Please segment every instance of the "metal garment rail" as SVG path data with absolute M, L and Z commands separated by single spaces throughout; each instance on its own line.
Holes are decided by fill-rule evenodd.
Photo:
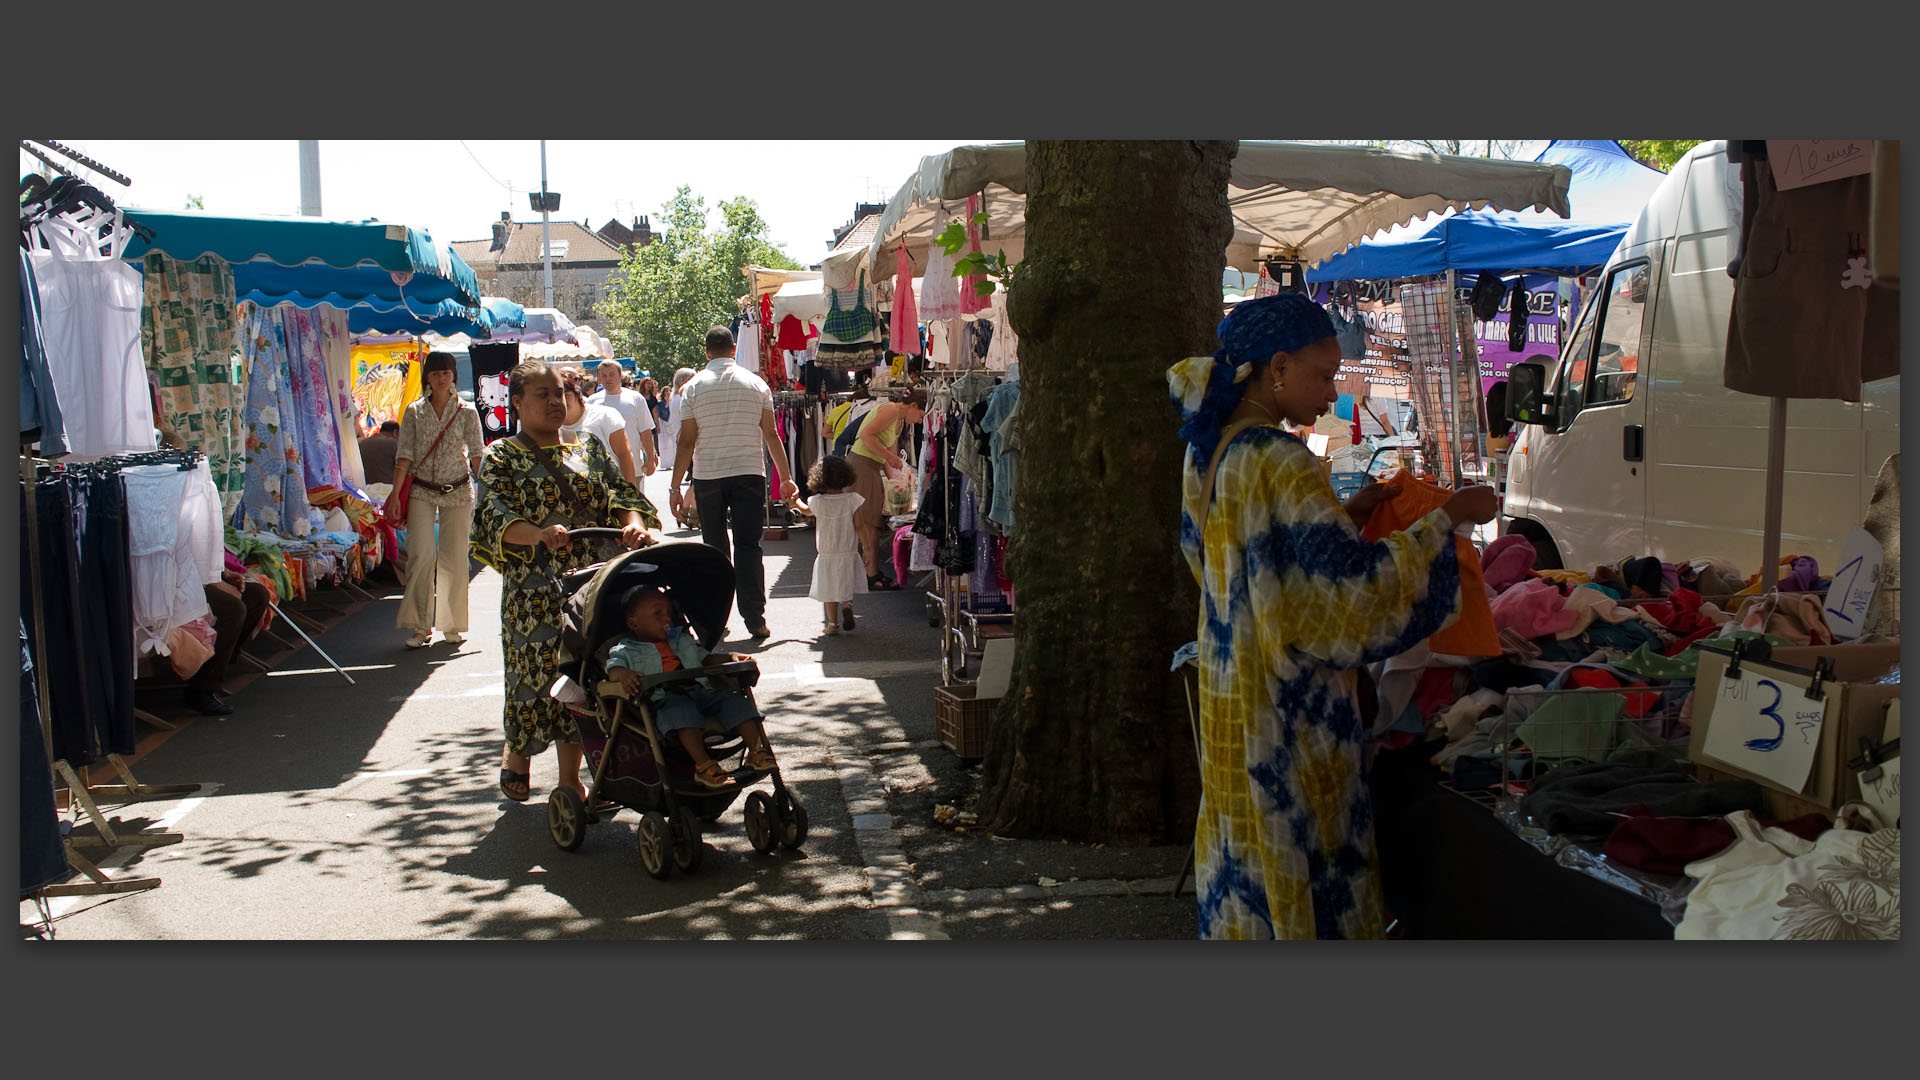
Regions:
M 58 779 L 63 779 L 72 799 L 93 826 L 93 834 L 68 832 L 62 839 L 67 864 L 87 880 L 46 885 L 35 891 L 39 898 L 125 893 L 155 889 L 162 883 L 160 877 L 109 877 L 80 849 L 161 846 L 182 842 L 184 834 L 171 830 L 134 830 L 104 814 L 93 795 L 139 798 L 197 792 L 202 785 L 143 785 L 134 777 L 128 764 L 115 752 L 106 757 L 125 783 L 92 787 L 68 761 L 53 757 L 51 688 L 44 651 L 48 643 L 45 620 L 45 602 L 38 549 L 40 535 L 35 490 L 38 465 L 48 464 L 23 451 L 20 460 L 21 481 L 26 490 L 25 509 L 35 639 L 44 653 L 35 664 L 43 742 L 52 771 Z

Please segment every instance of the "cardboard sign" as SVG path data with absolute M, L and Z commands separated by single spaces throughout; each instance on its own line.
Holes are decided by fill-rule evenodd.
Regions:
M 1738 678 L 1718 678 L 1712 720 L 1703 750 L 1708 756 L 1766 779 L 1797 793 L 1805 787 L 1819 742 L 1829 699 L 1809 700 L 1802 689 L 1777 678 L 1762 664 L 1750 661 L 1742 665 Z
M 1873 780 L 1861 779 L 1861 796 L 1876 812 L 1884 824 L 1891 826 L 1900 821 L 1900 758 L 1895 758 L 1877 766 L 1878 773 Z
M 1884 558 L 1883 546 L 1862 528 L 1856 526 L 1849 533 L 1825 603 L 1823 615 L 1836 640 L 1848 641 L 1858 639 L 1864 632 L 1872 602 L 1882 579 Z
M 1781 191 L 1871 173 L 1874 140 L 1771 140 L 1766 140 L 1768 157 L 1777 188 Z

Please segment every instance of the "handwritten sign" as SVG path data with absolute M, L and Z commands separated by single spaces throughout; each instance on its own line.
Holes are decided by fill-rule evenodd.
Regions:
M 1825 602 L 1823 615 L 1836 640 L 1856 640 L 1864 632 L 1871 604 L 1882 579 L 1884 558 L 1883 546 L 1863 529 L 1855 526 L 1848 535 Z
M 1805 786 L 1818 745 L 1829 698 L 1809 700 L 1800 688 L 1783 682 L 1761 664 L 1745 663 L 1738 679 L 1720 678 L 1703 751 L 1706 756 L 1764 778 L 1796 794 Z
M 1869 173 L 1872 167 L 1873 140 L 1766 140 L 1768 156 L 1777 188 L 1782 191 Z

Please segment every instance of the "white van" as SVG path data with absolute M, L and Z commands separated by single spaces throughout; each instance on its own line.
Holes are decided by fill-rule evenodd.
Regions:
M 1740 202 L 1739 173 L 1717 140 L 1696 146 L 1658 188 L 1601 274 L 1599 287 L 1585 304 L 1547 385 L 1548 422 L 1516 423 L 1506 494 L 1505 530 L 1533 539 L 1543 568 L 1589 569 L 1625 558 L 1653 554 L 1671 563 L 1715 555 L 1729 559 L 1746 574 L 1758 572 L 1762 555 L 1769 399 L 1728 390 L 1723 386 L 1723 366 L 1734 284 L 1726 270 L 1737 242 L 1731 231 Z M 1863 516 L 1881 465 L 1899 448 L 1898 377 L 1866 384 L 1857 405 L 1830 400 L 1789 400 L 1781 553 L 1813 555 L 1830 574 L 1849 528 Z

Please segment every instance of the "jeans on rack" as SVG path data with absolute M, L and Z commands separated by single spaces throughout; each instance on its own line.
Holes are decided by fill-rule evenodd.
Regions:
M 54 783 L 40 723 L 39 698 L 36 673 L 28 646 L 28 637 L 23 617 L 19 629 L 21 642 L 20 709 L 21 742 L 20 747 L 20 863 L 19 892 L 23 894 L 64 877 L 68 870 L 55 802 Z
M 87 656 L 81 616 L 82 606 L 77 577 L 78 538 L 70 484 L 64 477 L 36 481 L 32 491 L 36 513 L 39 562 L 37 580 L 28 554 L 25 510 L 22 506 L 21 589 L 23 612 L 32 612 L 37 588 L 45 641 L 30 616 L 23 620 L 36 658 L 47 667 L 50 699 L 40 705 L 50 711 L 53 755 L 76 767 L 92 764 L 107 751 L 100 744 L 92 718 L 104 714 L 95 682 L 87 677 L 86 666 L 95 660 Z M 23 504 L 28 491 L 22 486 Z
M 134 715 L 135 648 L 134 644 L 130 530 L 124 481 L 118 473 L 73 480 L 74 486 L 84 495 L 77 582 L 83 606 L 83 633 L 89 645 L 87 671 L 96 688 L 101 710 L 94 722 L 107 753 L 128 754 L 136 749 L 137 731 Z
M 736 577 L 737 609 L 749 628 L 763 624 L 767 601 L 764 583 L 761 540 L 766 514 L 768 483 L 766 476 L 743 474 L 709 480 L 694 480 L 692 486 L 705 543 L 722 551 L 728 551 L 728 527 L 732 529 L 732 560 Z

